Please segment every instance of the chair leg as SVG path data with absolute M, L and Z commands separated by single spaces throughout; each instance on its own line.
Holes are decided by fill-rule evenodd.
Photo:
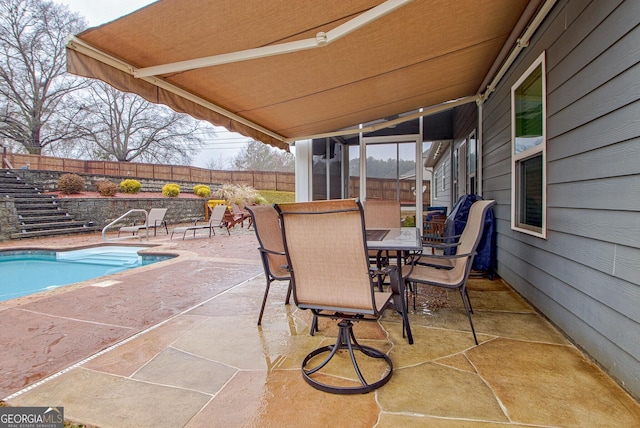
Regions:
M 261 325 L 261 322 L 267 299 L 270 287 L 271 280 L 268 277 L 264 295 L 258 320 L 257 325 Z
M 292 283 L 290 279 L 289 282 L 286 298 L 285 303 L 287 305 L 291 304 L 290 303 L 290 299 L 292 292 Z
M 403 320 L 403 337 L 406 335 L 409 344 L 414 344 L 408 316 L 408 297 L 406 289 L 406 280 L 401 278 L 398 271 L 394 269 L 390 273 L 390 283 L 393 296 L 393 301 L 395 309 L 401 316 Z
M 471 304 L 469 299 L 469 301 L 465 298 L 465 294 L 466 290 L 463 291 L 462 287 L 459 288 L 459 289 L 463 303 L 471 328 L 474 339 L 476 345 L 478 345 L 478 342 L 474 326 L 472 321 L 470 308 Z
M 471 301 L 468 292 L 468 290 L 465 286 L 465 293 L 469 307 L 470 313 L 474 313 L 471 303 Z
M 315 332 L 318 331 L 318 316 L 314 313 L 312 320 L 312 323 L 310 329 L 310 336 L 314 336 Z
M 303 361 L 302 366 L 302 371 L 303 377 L 308 384 L 317 389 L 326 392 L 338 394 L 358 394 L 371 392 L 387 383 L 390 379 L 393 373 L 393 365 L 391 359 L 384 353 L 374 348 L 359 344 L 356 340 L 352 330 L 353 322 L 349 320 L 342 319 L 338 324 L 339 330 L 337 339 L 334 345 L 325 346 L 317 349 L 308 354 Z M 342 387 L 325 384 L 313 379 L 311 376 L 327 365 L 340 349 L 348 349 L 349 355 L 356 374 L 361 385 L 354 387 Z M 387 362 L 388 369 L 380 379 L 373 383 L 369 383 L 364 379 L 355 356 L 354 350 L 360 351 L 365 356 L 370 358 L 383 359 Z M 329 355 L 316 367 L 310 369 L 306 369 L 307 364 L 316 356 L 329 351 Z

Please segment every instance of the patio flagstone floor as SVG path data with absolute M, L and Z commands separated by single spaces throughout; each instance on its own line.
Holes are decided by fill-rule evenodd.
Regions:
M 400 317 L 388 311 L 378 323 L 357 323 L 355 333 L 361 342 L 388 351 L 395 367 L 390 383 L 367 395 L 343 396 L 320 392 L 307 385 L 300 374 L 300 362 L 309 351 L 336 338 L 335 321 L 321 319 L 317 335 L 309 336 L 310 314 L 284 303 L 287 283 L 274 282 L 261 327 L 255 324 L 265 286 L 254 233 L 237 227 L 230 236 L 220 233 L 209 240 L 205 235 L 183 241 L 159 236 L 148 241 L 161 246 L 153 251 L 178 253 L 181 257 L 108 277 L 30 297 L 0 303 L 0 396 L 9 406 L 63 406 L 66 420 L 101 427 L 315 427 L 338 426 L 363 427 L 484 427 L 497 426 L 614 427 L 640 427 L 640 404 L 584 355 L 500 279 L 472 279 L 469 287 L 475 312 L 473 318 L 481 345 L 475 346 L 457 291 L 448 295 L 443 308 L 430 307 L 429 294 L 419 288 L 418 309 L 409 313 L 415 342 L 412 346 L 403 338 Z M 102 243 L 99 235 L 0 243 L 0 249 L 23 247 L 61 248 Z M 339 361 L 329 372 L 338 376 L 345 374 Z

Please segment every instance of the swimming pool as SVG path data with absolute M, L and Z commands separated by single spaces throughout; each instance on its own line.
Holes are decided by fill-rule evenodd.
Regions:
M 174 256 L 156 255 L 139 255 L 138 251 L 150 248 L 138 246 L 100 246 L 75 250 L 63 251 L 41 250 L 16 250 L 0 252 L 0 302 L 42 291 L 112 274 L 137 267 L 172 258 Z

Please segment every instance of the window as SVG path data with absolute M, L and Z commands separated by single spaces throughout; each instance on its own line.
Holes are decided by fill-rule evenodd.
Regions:
M 512 140 L 512 228 L 519 231 L 541 237 L 546 239 L 546 88 L 545 57 L 543 53 L 511 88 Z
M 460 148 L 458 146 L 453 152 L 452 167 L 451 165 L 452 171 L 452 188 L 451 190 L 452 194 L 452 198 L 454 202 L 458 200 L 459 192 L 458 184 L 459 164 L 459 152 Z
M 433 184 L 433 199 L 438 199 L 438 195 L 439 173 L 436 169 L 433 174 L 434 183 Z
M 467 153 L 468 155 L 467 166 L 468 188 L 470 194 L 477 194 L 477 182 L 476 178 L 477 160 L 477 145 L 476 132 L 475 130 L 468 136 L 468 149 Z

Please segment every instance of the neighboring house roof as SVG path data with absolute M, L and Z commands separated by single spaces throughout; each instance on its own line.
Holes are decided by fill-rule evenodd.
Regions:
M 163 0 L 100 27 L 88 29 L 70 40 L 67 51 L 69 72 L 101 79 L 124 91 L 134 92 L 153 102 L 160 103 L 272 145 L 285 148 L 292 141 L 355 126 L 359 124 L 462 98 L 465 103 L 481 92 L 514 33 L 519 34 L 542 0 L 458 0 L 454 2 L 391 0 L 318 1 L 260 0 L 203 2 L 199 0 Z
M 424 168 L 434 167 L 442 157 L 447 151 L 451 142 L 449 141 L 438 141 L 432 143 L 428 151 L 424 157 Z

